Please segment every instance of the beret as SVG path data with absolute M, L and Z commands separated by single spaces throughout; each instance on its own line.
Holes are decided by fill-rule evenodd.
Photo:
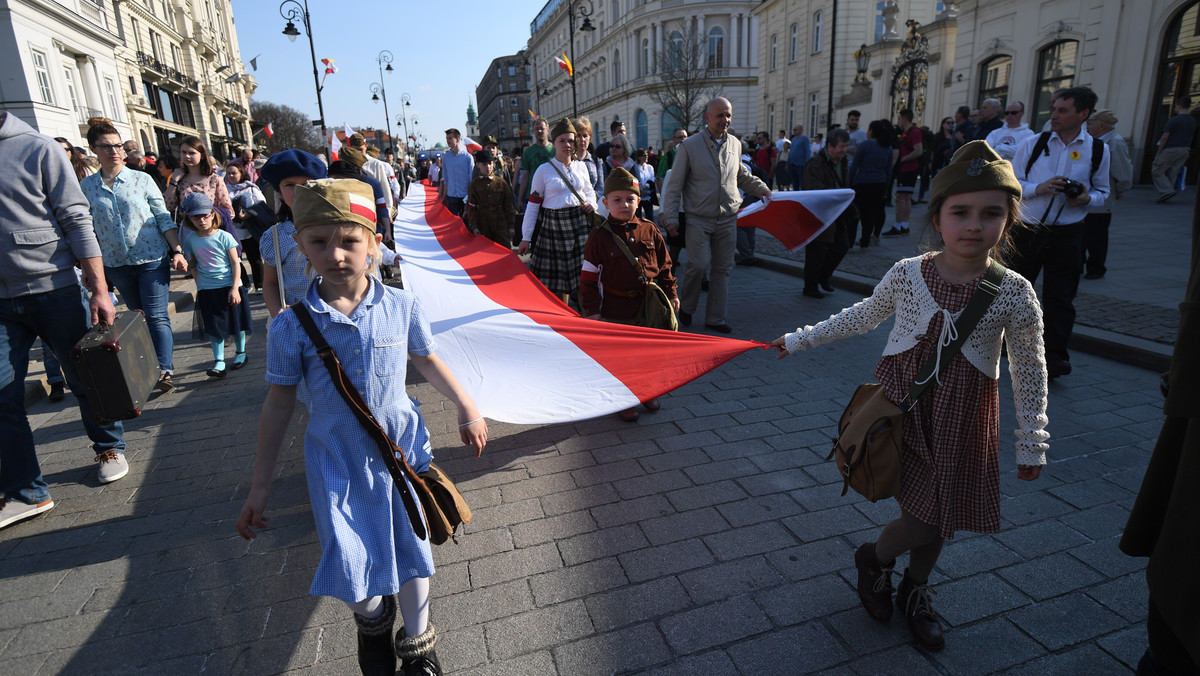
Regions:
M 282 180 L 291 177 L 303 177 L 311 180 L 327 178 L 328 172 L 325 163 L 315 156 L 304 151 L 293 149 L 288 149 L 270 157 L 262 167 L 260 171 L 261 176 L 271 184 L 275 190 L 279 190 L 279 186 Z

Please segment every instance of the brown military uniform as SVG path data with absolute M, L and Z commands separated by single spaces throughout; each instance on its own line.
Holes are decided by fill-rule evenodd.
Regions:
M 479 177 L 469 184 L 467 198 L 471 224 L 477 231 L 500 245 L 511 248 L 510 229 L 514 220 L 515 212 L 513 193 L 509 185 L 504 179 L 494 176 L 490 178 Z
M 583 271 L 580 278 L 579 298 L 583 316 L 599 314 L 604 320 L 626 321 L 633 319 L 643 302 L 644 284 L 639 278 L 636 270 L 615 240 L 612 233 L 603 228 L 594 228 L 590 234 L 585 246 Z M 640 260 L 647 280 L 656 282 L 672 301 L 677 298 L 676 282 L 666 244 L 654 222 L 637 218 L 625 223 L 614 222 L 610 216 L 609 225 L 623 237 L 632 254 Z

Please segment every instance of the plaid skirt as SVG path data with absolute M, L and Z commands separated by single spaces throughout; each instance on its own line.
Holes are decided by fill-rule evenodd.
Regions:
M 960 353 L 952 360 L 936 385 L 926 392 L 904 419 L 901 488 L 897 500 L 902 507 L 923 522 L 938 527 L 942 537 L 952 537 L 955 531 L 994 532 L 1000 528 L 999 443 L 999 410 L 998 383 L 979 370 Z M 893 402 L 903 400 L 919 369 L 935 351 L 944 316 L 938 312 L 916 346 L 903 353 L 884 357 L 874 371 Z M 947 283 L 938 274 L 930 256 L 921 265 L 924 281 L 940 307 L 955 313 L 964 309 L 980 280 L 960 285 Z
M 532 271 L 551 293 L 577 295 L 585 247 L 590 230 L 590 224 L 584 211 L 578 207 L 567 207 L 559 209 L 539 208 L 536 228 L 537 236 L 536 241 L 532 246 Z

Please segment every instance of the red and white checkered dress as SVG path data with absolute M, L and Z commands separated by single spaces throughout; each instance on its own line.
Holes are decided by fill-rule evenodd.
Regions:
M 925 523 L 938 526 L 943 537 L 952 537 L 957 529 L 992 533 L 1000 528 L 998 383 L 980 371 L 959 352 L 940 377 L 940 383 L 928 390 L 905 418 L 901 489 L 897 500 L 903 508 Z M 899 402 L 905 397 L 921 366 L 933 355 L 945 315 L 937 313 L 916 346 L 900 354 L 884 356 L 874 373 L 885 388 L 890 399 Z M 921 261 L 922 277 L 939 307 L 956 314 L 965 308 L 983 275 L 966 284 L 950 284 L 941 278 L 931 256 Z

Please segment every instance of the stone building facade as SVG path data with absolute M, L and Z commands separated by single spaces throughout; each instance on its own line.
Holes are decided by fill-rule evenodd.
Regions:
M 610 122 L 622 120 L 635 147 L 662 147 L 679 123 L 676 114 L 650 96 L 653 90 L 664 88 L 666 70 L 682 60 L 677 56 L 694 46 L 702 85 L 731 100 L 734 110 L 733 128 L 740 133 L 751 130 L 757 108 L 760 20 L 753 10 L 760 3 L 753 0 L 549 0 L 531 24 L 531 34 L 526 51 L 533 68 L 532 80 L 540 103 L 536 112 L 552 120 L 577 113 L 592 119 L 597 146 L 608 139 Z M 570 79 L 555 59 L 565 54 L 570 60 L 572 37 L 574 41 L 574 101 Z M 698 117 L 689 127 L 699 128 Z M 570 34 L 573 17 L 575 34 Z
M 483 136 L 493 135 L 506 151 L 531 141 L 531 121 L 528 113 L 535 107 L 531 92 L 531 66 L 526 63 L 526 51 L 522 50 L 517 53 L 493 59 L 476 89 L 476 100 L 479 106 L 478 115 L 478 141 L 482 141 Z
M 257 86 L 252 75 L 244 73 L 229 0 L 10 0 L 8 16 L 0 16 L 0 50 L 11 64 L 20 64 L 21 76 L 0 83 L 0 105 L 47 135 L 64 137 L 83 147 L 88 117 L 108 116 L 123 136 L 152 151 L 176 153 L 182 136 L 197 135 L 220 160 L 251 139 L 248 98 Z

